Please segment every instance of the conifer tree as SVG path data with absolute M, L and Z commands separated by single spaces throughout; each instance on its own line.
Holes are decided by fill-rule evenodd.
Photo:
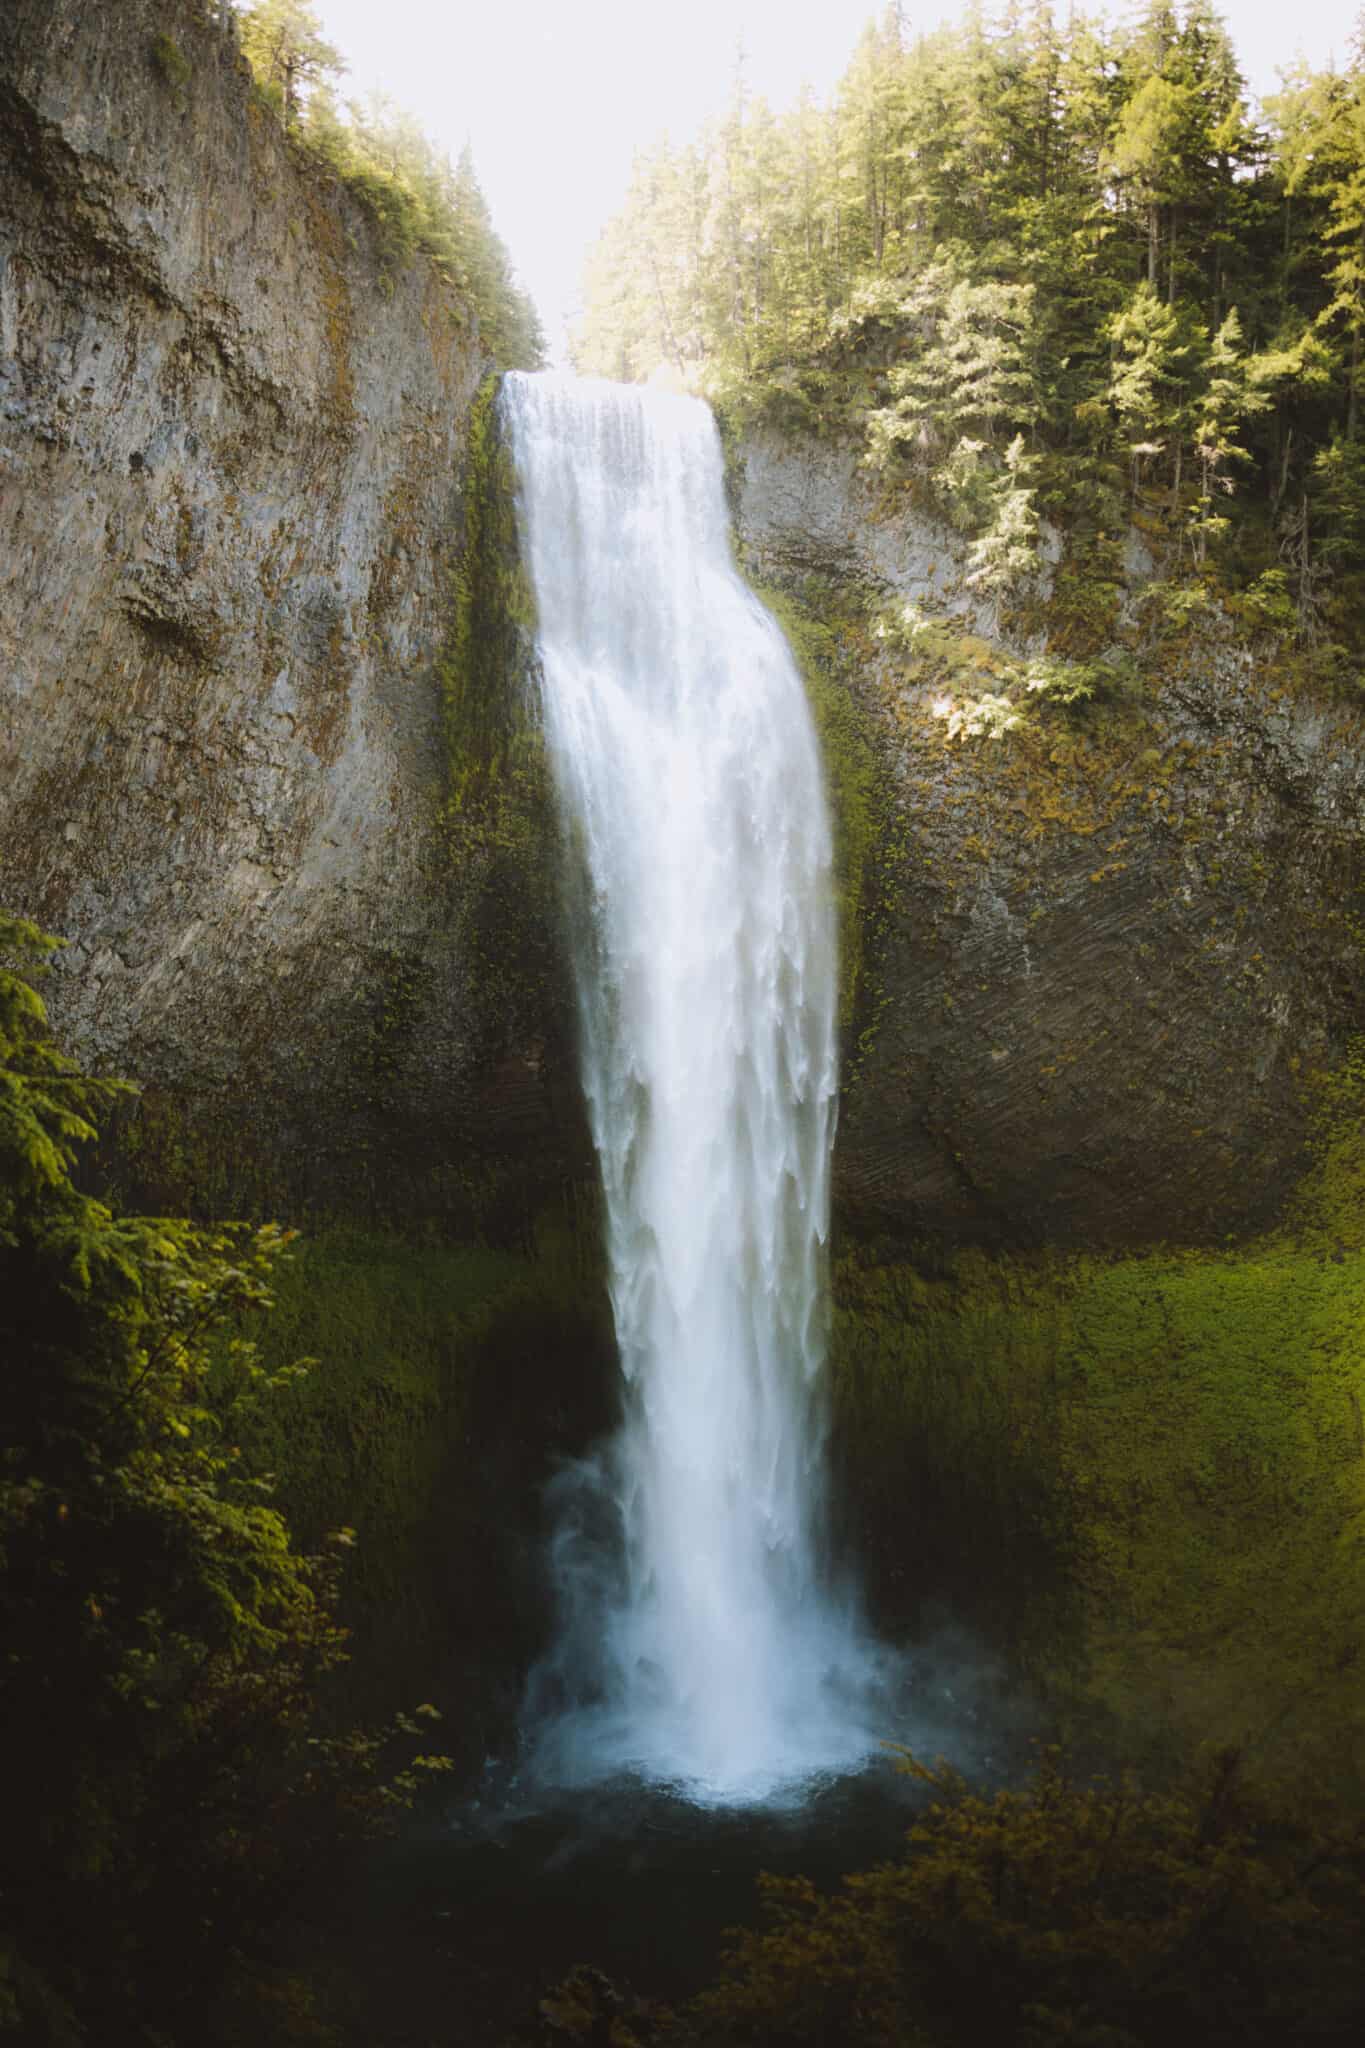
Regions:
M 287 129 L 298 127 L 308 93 L 317 84 L 336 80 L 347 68 L 339 51 L 324 36 L 316 9 L 305 0 L 254 0 L 241 14 L 241 44 L 265 90 L 277 96 Z
M 724 403 L 847 437 L 877 469 L 922 479 L 975 545 L 998 527 L 1006 449 L 1022 434 L 1031 506 L 1096 533 L 1109 532 L 1137 498 L 1177 564 L 1190 543 L 1204 572 L 1295 566 L 1304 622 L 1330 612 L 1344 647 L 1365 640 L 1346 603 L 1365 362 L 1365 100 L 1359 51 L 1341 72 L 1298 72 L 1253 120 L 1231 42 L 1211 0 L 1148 0 L 1135 24 L 1112 27 L 1073 8 L 1060 23 L 1045 0 L 1010 0 L 995 20 L 974 4 L 959 25 L 912 37 L 896 8 L 868 23 L 838 89 L 822 108 L 809 93 L 776 121 L 737 78 L 727 111 L 686 156 L 643 158 L 623 212 L 602 232 L 575 350 L 580 366 L 643 379 L 664 361 Z

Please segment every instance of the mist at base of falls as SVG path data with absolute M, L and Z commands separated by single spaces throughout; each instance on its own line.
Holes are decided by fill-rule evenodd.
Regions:
M 753 1800 L 855 1767 L 888 1729 L 875 1703 L 887 1662 L 865 1636 L 853 1593 L 833 1582 L 825 1547 L 826 1252 L 837 1079 L 836 952 L 829 821 L 818 750 L 801 680 L 779 629 L 737 574 L 731 557 L 719 438 L 701 402 L 612 384 L 516 374 L 504 379 L 502 404 L 517 467 L 522 543 L 536 599 L 543 716 L 562 829 L 565 901 L 578 997 L 582 1080 L 604 1188 L 609 1278 L 622 1372 L 623 1420 L 613 1441 L 558 1478 L 552 1563 L 560 1602 L 558 1641 L 533 1681 L 527 1716 L 543 1771 L 574 1783 L 630 1771 L 709 1803 Z
M 668 1611 L 650 1595 L 637 1603 L 621 1502 L 620 1439 L 597 1455 L 564 1468 L 551 1484 L 549 1504 L 554 1524 L 550 1563 L 558 1608 L 556 1640 L 533 1674 L 526 1699 L 524 1773 L 528 1782 L 573 1791 L 633 1777 L 700 1807 L 795 1806 L 866 1768 L 888 1738 L 902 1736 L 914 1695 L 905 1661 L 868 1638 L 856 1601 L 815 1579 L 804 1598 L 780 1604 L 765 1618 L 779 1656 L 760 1670 L 761 1692 L 750 1668 L 738 1697 L 728 1692 L 726 1663 L 708 1661 L 686 1680 L 658 1655 Z

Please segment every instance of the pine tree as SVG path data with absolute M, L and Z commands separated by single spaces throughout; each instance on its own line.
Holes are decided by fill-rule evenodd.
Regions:
M 1185 312 L 1164 302 L 1146 278 L 1108 328 L 1115 357 L 1107 397 L 1119 425 L 1132 466 L 1132 490 L 1136 494 L 1144 461 L 1164 456 L 1170 466 L 1175 494 L 1179 493 L 1184 448 L 1202 336 Z
M 241 13 L 241 45 L 264 89 L 278 100 L 287 129 L 295 129 L 299 124 L 308 95 L 314 86 L 336 80 L 347 68 L 339 51 L 325 39 L 316 9 L 305 0 L 254 0 Z
M 1215 508 L 1219 494 L 1230 495 L 1234 488 L 1234 467 L 1250 465 L 1252 457 L 1240 438 L 1247 421 L 1270 406 L 1270 396 L 1257 379 L 1256 366 L 1243 350 L 1240 320 L 1234 307 L 1222 322 L 1202 364 L 1202 387 L 1192 412 L 1192 438 L 1198 476 L 1198 495 L 1190 519 L 1197 561 L 1204 563 L 1209 542 L 1225 534 L 1231 521 Z

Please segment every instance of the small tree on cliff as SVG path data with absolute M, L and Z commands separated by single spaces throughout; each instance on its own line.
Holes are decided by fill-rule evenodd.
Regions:
M 242 46 L 262 87 L 273 97 L 278 97 L 286 127 L 292 129 L 299 122 L 305 93 L 314 85 L 340 76 L 347 68 L 340 51 L 325 39 L 316 10 L 304 0 L 257 0 L 241 14 Z

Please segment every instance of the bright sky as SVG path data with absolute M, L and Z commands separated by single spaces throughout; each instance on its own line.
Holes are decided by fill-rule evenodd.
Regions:
M 633 151 L 665 134 L 686 141 L 726 99 L 739 39 L 743 39 L 749 87 L 781 109 L 809 82 L 819 97 L 832 91 L 865 21 L 881 8 L 881 0 L 615 0 L 481 0 L 313 0 L 326 32 L 350 61 L 349 90 L 359 95 L 381 88 L 418 116 L 430 137 L 456 155 L 467 139 L 496 225 L 540 310 L 553 351 L 562 352 L 564 320 L 576 305 L 584 253 L 623 196 Z M 1221 0 L 1252 90 L 1274 91 L 1277 69 L 1301 54 L 1318 67 L 1344 55 L 1362 0 Z M 912 29 L 930 28 L 961 11 L 946 0 L 911 0 L 905 11 Z

